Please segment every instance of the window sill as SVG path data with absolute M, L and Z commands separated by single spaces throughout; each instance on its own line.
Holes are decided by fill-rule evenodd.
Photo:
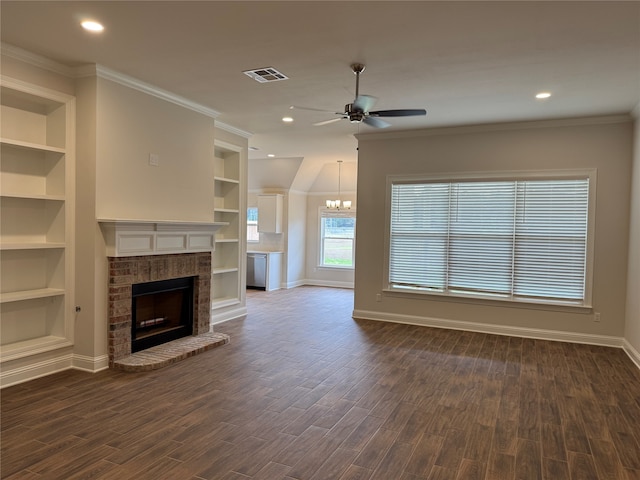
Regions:
M 335 265 L 337 266 L 323 265 L 319 265 L 315 268 L 318 270 L 354 270 L 354 266 L 343 266 Z
M 454 294 L 399 288 L 384 288 L 383 292 L 385 296 L 403 298 L 417 298 L 422 297 L 429 300 L 438 301 L 499 307 L 528 309 L 533 310 L 541 310 L 587 314 L 593 313 L 593 307 L 589 305 L 578 304 L 569 302 L 563 303 L 551 303 L 546 301 L 542 301 L 506 298 L 492 298 L 474 295 Z

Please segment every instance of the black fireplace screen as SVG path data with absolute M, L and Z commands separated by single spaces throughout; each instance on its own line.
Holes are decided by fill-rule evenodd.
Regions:
M 138 351 L 192 334 L 193 330 L 194 277 L 187 277 L 137 284 L 132 285 L 132 352 Z

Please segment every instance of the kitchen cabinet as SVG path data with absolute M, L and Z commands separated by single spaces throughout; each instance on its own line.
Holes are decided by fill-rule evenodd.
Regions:
M 263 233 L 282 233 L 283 215 L 283 202 L 284 196 L 280 194 L 262 194 L 257 196 L 258 214 L 258 232 Z

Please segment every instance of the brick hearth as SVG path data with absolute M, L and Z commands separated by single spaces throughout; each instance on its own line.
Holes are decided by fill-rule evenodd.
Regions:
M 129 257 L 108 257 L 109 265 L 109 305 L 108 309 L 109 333 L 108 343 L 109 365 L 113 368 L 115 362 L 131 355 L 132 289 L 132 284 L 186 277 L 194 277 L 194 306 L 193 337 L 210 332 L 211 252 L 194 253 Z M 184 353 L 176 353 L 181 358 L 185 357 Z M 167 344 L 168 353 L 172 348 Z M 193 351 L 189 354 L 198 353 Z

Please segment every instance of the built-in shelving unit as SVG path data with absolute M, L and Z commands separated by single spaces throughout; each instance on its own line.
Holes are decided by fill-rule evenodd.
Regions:
M 243 209 L 242 183 L 243 175 L 243 155 L 242 148 L 225 142 L 216 141 L 214 151 L 214 221 L 228 224 L 217 231 L 212 263 L 212 318 L 214 322 L 218 318 L 225 319 L 225 309 L 241 304 L 243 296 L 242 285 L 242 273 L 244 253 L 244 226 L 246 213 Z
M 2 76 L 0 80 L 0 98 L 1 110 L 0 143 L 2 162 L 0 166 L 0 360 L 2 364 L 2 385 L 14 383 L 18 366 L 11 363 L 19 360 L 19 369 L 24 372 L 32 368 L 35 374 L 43 374 L 43 363 L 58 368 L 56 355 L 68 355 L 68 350 L 73 344 L 73 262 L 74 194 L 75 98 L 67 95 Z M 31 366 L 29 361 L 37 355 L 38 366 Z

